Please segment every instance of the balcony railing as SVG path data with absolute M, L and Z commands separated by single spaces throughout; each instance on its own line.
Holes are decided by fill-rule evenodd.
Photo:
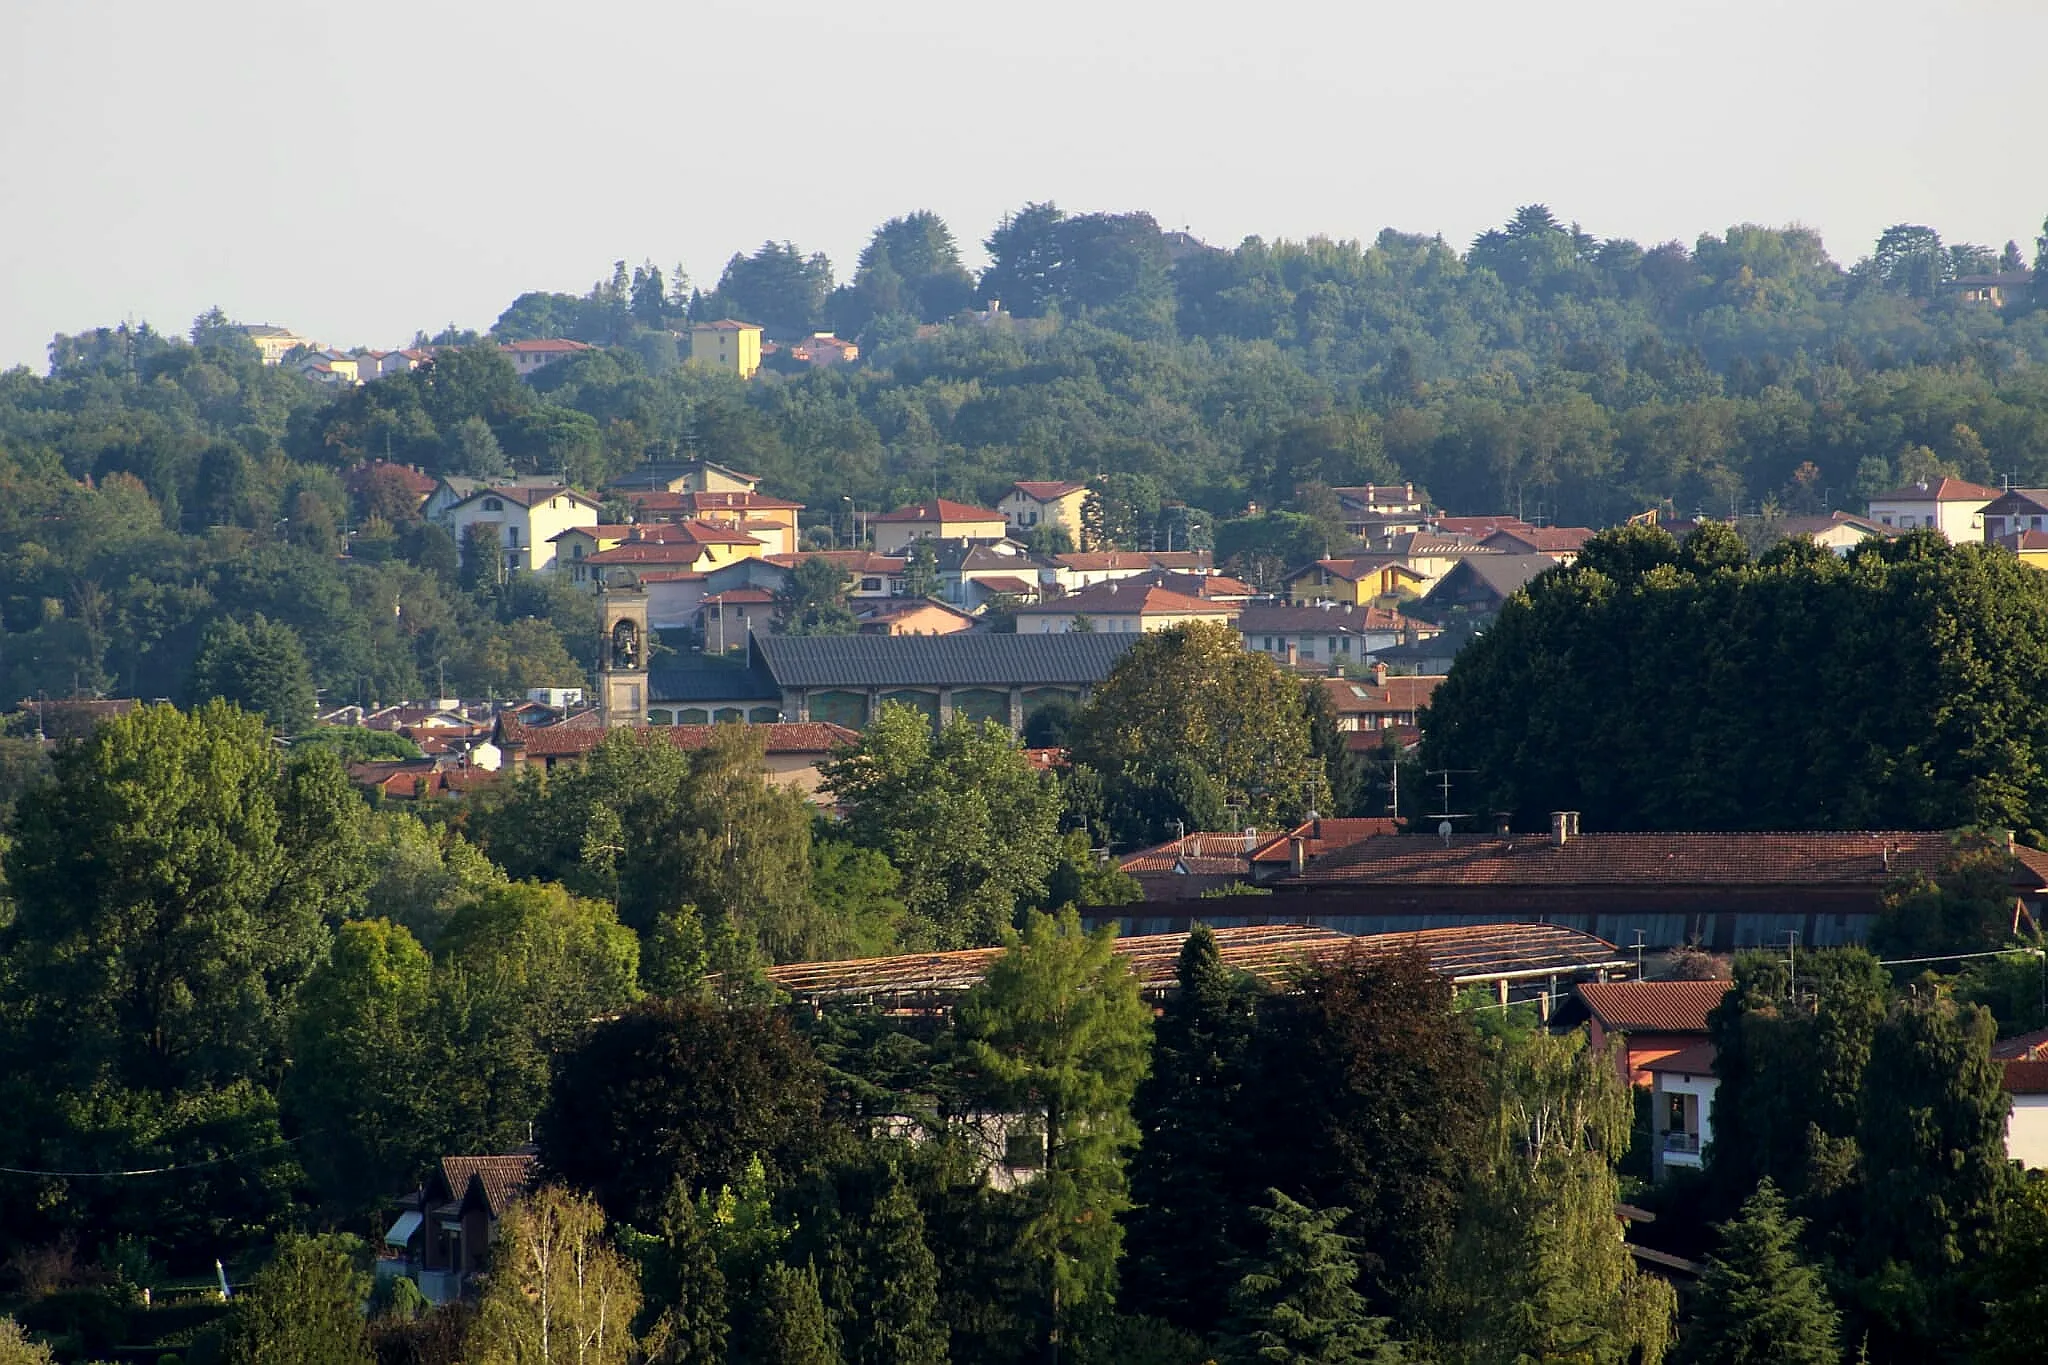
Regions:
M 1696 1154 L 1700 1151 L 1700 1138 L 1698 1134 L 1677 1130 L 1669 1130 L 1662 1135 L 1663 1151 Z

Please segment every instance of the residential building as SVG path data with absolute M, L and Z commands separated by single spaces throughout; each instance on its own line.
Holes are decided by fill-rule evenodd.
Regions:
M 857 732 L 821 722 L 781 723 L 771 717 L 753 720 L 730 714 L 716 724 L 740 725 L 764 744 L 764 767 L 771 783 L 795 788 L 809 799 L 817 799 L 823 784 L 819 768 L 841 749 L 858 741 Z M 522 772 L 529 766 L 551 770 L 579 762 L 604 738 L 604 728 L 594 724 L 527 725 L 508 717 L 501 722 L 496 741 L 505 750 L 508 769 Z M 716 726 L 705 719 L 677 725 L 671 708 L 654 708 L 649 717 L 651 730 L 684 751 L 699 749 L 715 738 Z
M 443 474 L 419 510 L 423 518 L 435 522 L 452 531 L 449 514 L 456 505 L 487 489 L 545 489 L 565 486 L 565 480 L 558 475 L 514 475 L 491 480 L 459 475 Z
M 353 387 L 361 383 L 358 362 L 354 356 L 334 349 L 321 349 L 307 352 L 294 362 L 294 367 L 298 373 L 330 387 Z
M 288 328 L 267 324 L 243 324 L 237 328 L 257 349 L 264 365 L 278 366 L 290 352 L 303 348 L 317 348 L 319 343 Z
M 1575 561 L 1581 548 L 1596 533 L 1588 527 L 1522 527 L 1497 528 L 1478 541 L 1483 547 L 1497 549 L 1507 554 L 1545 554 L 1560 564 L 1568 565 Z
M 1884 492 L 1867 500 L 1868 519 L 1882 527 L 1902 529 L 1936 529 L 1952 542 L 1981 541 L 2003 532 L 1990 532 L 1984 514 L 2001 495 L 2000 490 L 1956 478 L 1943 477 Z
M 1399 822 L 1392 817 L 1326 818 L 1314 816 L 1294 829 L 1270 836 L 1255 846 L 1248 856 L 1252 880 L 1258 884 L 1303 871 L 1318 860 L 1367 838 L 1396 835 Z
M 560 338 L 515 341 L 501 344 L 498 349 L 511 361 L 520 378 L 529 378 L 543 368 L 578 355 L 593 352 L 598 348 L 583 342 Z
M 798 514 L 804 509 L 801 503 L 744 490 L 690 491 L 625 491 L 624 495 L 636 521 L 643 523 L 692 521 L 714 524 L 745 531 L 760 544 L 764 555 L 795 554 L 800 550 Z
M 1430 529 L 1440 535 L 1461 538 L 1477 543 L 1502 530 L 1533 531 L 1540 529 L 1518 517 L 1502 513 L 1476 516 L 1437 516 L 1432 519 Z
M 998 508 L 1013 534 L 1023 537 L 1041 526 L 1061 527 L 1067 531 L 1076 550 L 1082 545 L 1081 509 L 1088 495 L 1087 484 L 1068 481 L 1017 481 L 998 503 Z
M 596 521 L 600 508 L 591 498 L 559 484 L 543 486 L 486 486 L 450 506 L 441 519 L 455 540 L 459 554 L 467 555 L 469 527 L 484 524 L 493 528 L 508 571 L 520 573 L 546 572 L 556 567 L 554 538 L 571 527 Z
M 675 461 L 649 461 L 606 485 L 609 490 L 627 493 L 752 493 L 758 491 L 761 476 L 744 473 L 708 460 L 692 459 Z
M 2032 1170 L 2048 1168 L 2048 1028 L 1994 1043 L 1991 1056 L 2003 1067 L 2002 1086 L 2010 1101 L 2006 1122 L 2006 1150 L 2008 1158 Z
M 913 542 L 920 539 L 1000 540 L 1006 537 L 1009 528 L 1002 513 L 940 498 L 932 499 L 877 515 L 870 520 L 873 532 L 873 548 L 878 553 L 887 555 L 905 553 Z
M 1050 701 L 1081 702 L 1137 637 L 1133 634 L 1004 635 L 975 631 L 942 635 L 801 637 L 754 635 L 744 667 L 716 659 L 685 656 L 654 670 L 650 680 L 651 705 L 671 712 L 679 723 L 718 719 L 721 714 L 747 719 L 820 720 L 863 729 L 885 701 L 911 705 L 939 723 L 959 714 L 973 720 L 996 719 L 1017 733 L 1031 714 Z
M 692 325 L 689 330 L 688 363 L 729 372 L 749 381 L 760 368 L 763 330 L 760 325 L 727 318 Z
M 1824 515 L 1800 516 L 1780 518 L 1766 524 L 1780 540 L 1802 535 L 1838 555 L 1845 555 L 1856 546 L 1870 540 L 1881 539 L 1902 533 L 1865 518 L 1841 511 L 1837 511 Z
M 1990 541 L 2027 531 L 2048 531 L 2048 488 L 2015 488 L 2005 490 L 1982 508 L 1982 539 Z
M 1057 564 L 1031 554 L 1023 545 L 1008 539 L 989 540 L 932 540 L 942 599 L 968 611 L 977 611 L 997 596 L 1028 602 L 1059 593 Z
M 1371 484 L 1332 488 L 1342 512 L 1347 533 L 1368 544 L 1377 544 L 1394 536 L 1425 531 L 1430 523 L 1426 508 L 1417 497 L 1412 482 L 1396 485 Z
M 1559 567 L 1556 560 L 1545 554 L 1491 554 L 1473 556 L 1458 563 L 1433 586 L 1415 609 L 1417 614 L 1446 625 L 1455 619 L 1490 621 L 1504 607 L 1508 599 L 1542 573 Z
M 486 1265 L 501 1222 L 533 1180 L 535 1157 L 529 1150 L 501 1155 L 444 1156 L 419 1189 L 399 1203 L 399 1216 L 386 1233 L 376 1269 L 379 1277 L 402 1274 L 412 1277 L 429 1302 L 444 1303 L 458 1298 Z
M 1387 603 L 1420 595 L 1429 586 L 1427 576 L 1390 553 L 1323 559 L 1287 575 L 1282 584 L 1288 601 L 1300 605 L 1327 601 L 1362 606 L 1377 602 Z
M 570 575 L 570 580 L 591 590 L 616 578 L 612 565 L 706 572 L 741 559 L 760 557 L 763 546 L 753 533 L 712 522 L 689 521 L 674 523 L 640 523 L 572 527 L 555 537 L 557 567 Z
M 1585 1026 L 1595 1051 L 1615 1045 L 1617 1065 L 1630 1085 L 1651 1085 L 1650 1064 L 1703 1042 L 1708 1038 L 1707 1013 L 1719 1004 L 1729 988 L 1726 981 L 1640 980 L 1579 985 L 1551 1016 L 1553 1028 Z
M 1250 856 L 1262 838 L 1256 829 L 1235 832 L 1196 832 L 1120 857 L 1117 867 L 1138 882 L 1144 901 L 1175 901 L 1197 898 L 1209 891 L 1248 884 L 1251 880 Z
M 947 603 L 931 599 L 898 597 L 881 599 L 859 607 L 856 612 L 859 633 L 878 635 L 943 635 L 969 630 L 976 624 L 976 618 L 971 614 Z
M 387 351 L 364 348 L 356 351 L 352 356 L 356 363 L 359 380 L 366 384 L 397 375 L 411 372 L 429 363 L 433 357 L 430 349 L 414 348 Z
M 1236 605 L 1185 595 L 1151 585 L 1111 581 L 1058 598 L 1016 608 L 1018 634 L 1054 634 L 1071 632 L 1132 633 L 1161 630 L 1193 622 L 1232 623 L 1240 612 Z
M 719 655 L 745 649 L 753 634 L 773 631 L 776 612 L 776 594 L 758 587 L 738 587 L 711 594 L 701 600 L 698 630 L 705 653 Z
M 1576 812 L 1553 812 L 1549 834 L 1509 833 L 1503 820 L 1492 834 L 1412 835 L 1364 841 L 1274 885 L 1297 904 L 1275 902 L 1269 911 L 1351 932 L 1386 932 L 1423 922 L 1550 921 L 1579 928 L 1612 942 L 1634 944 L 1637 931 L 1651 951 L 1696 942 L 1717 953 L 1784 942 L 1795 932 L 1802 948 L 1863 942 L 1888 890 L 1902 876 L 1940 873 L 1955 850 L 1955 834 L 1941 831 L 1658 833 L 1580 833 Z M 2014 844 L 2007 865 L 2019 931 L 2039 921 L 2041 900 L 2048 895 L 2048 855 Z
M 1072 591 L 1102 583 L 1162 572 L 1190 575 L 1207 575 L 1213 571 L 1213 555 L 1208 551 L 1080 551 L 1053 555 L 1057 583 L 1065 590 Z
M 2014 300 L 2024 300 L 2033 288 L 2034 272 L 2026 270 L 1961 275 L 1943 283 L 1943 289 L 1962 302 L 1997 309 Z
M 1653 1179 L 1662 1181 L 1672 1169 L 1699 1169 L 1703 1166 L 1704 1153 L 1713 1141 L 1712 1113 L 1718 1079 L 1714 1072 L 1715 1050 L 1710 1042 L 1701 1039 L 1647 1063 L 1643 1069 L 1650 1078 L 1652 1137 L 1651 1157 Z
M 1384 664 L 1375 665 L 1369 678 L 1330 677 L 1320 680 L 1340 730 L 1366 732 L 1419 727 L 1419 715 L 1445 677 L 1441 675 L 1393 676 Z
M 1421 576 L 1421 591 L 1425 593 L 1461 563 L 1474 558 L 1510 557 L 1509 552 L 1460 537 L 1433 532 L 1397 535 L 1385 542 L 1380 552 L 1395 556 L 1400 562 Z
M 791 344 L 787 352 L 792 360 L 809 364 L 816 369 L 851 363 L 859 358 L 860 348 L 856 343 L 838 338 L 832 332 L 817 332 L 804 340 Z
M 2012 553 L 2024 564 L 2037 569 L 2048 570 L 2048 532 L 2028 530 L 1998 537 L 1992 542 Z
M 884 555 L 863 549 L 836 551 L 813 551 L 796 554 L 765 556 L 766 561 L 785 571 L 794 569 L 808 559 L 819 558 L 838 567 L 847 575 L 849 600 L 895 597 L 903 594 L 903 576 L 907 562 L 904 557 Z
M 1326 599 L 1315 605 L 1293 605 L 1281 603 L 1248 603 L 1239 608 L 1236 625 L 1248 650 L 1267 654 L 1293 667 L 1326 668 L 1368 662 L 1378 651 L 1399 644 L 1410 629 L 1430 635 L 1439 634 L 1439 627 L 1405 617 L 1389 608 L 1341 603 Z

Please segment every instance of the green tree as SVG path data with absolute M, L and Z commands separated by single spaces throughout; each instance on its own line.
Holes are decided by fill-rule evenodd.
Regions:
M 2010 944 L 2018 931 L 2013 856 L 2002 840 L 1983 834 L 1964 834 L 1936 877 L 1918 875 L 1901 879 L 1886 891 L 1870 937 L 1872 950 L 1888 957 L 1931 957 L 1952 953 L 1973 953 Z
M 1022 1193 L 1031 1210 L 1019 1244 L 1044 1275 L 1045 1333 L 1054 1350 L 1074 1312 L 1111 1299 L 1123 1234 L 1117 1217 L 1129 1207 L 1124 1160 L 1139 1136 L 1130 1113 L 1131 1100 L 1147 1066 L 1150 1018 L 1132 971 L 1113 951 L 1114 927 L 1084 935 L 1071 909 L 1056 918 L 1033 912 L 1023 932 L 1005 931 L 1005 951 L 958 1007 L 960 1034 L 1008 1112 L 1028 1116 L 1044 1136 L 1044 1169 Z
M 1027 762 L 1007 729 L 992 721 L 977 724 L 957 716 L 935 736 L 927 718 L 914 708 L 886 703 L 853 750 L 823 766 L 826 784 L 847 812 L 846 829 L 857 844 L 884 853 L 901 873 L 903 901 L 935 947 L 992 943 L 1020 906 L 1042 896 L 1057 853 L 1059 800 L 1053 785 Z
M 747 1359 L 779 1365 L 837 1365 L 841 1360 L 825 1315 L 815 1269 L 808 1265 L 801 1269 L 771 1263 L 762 1274 L 760 1316 Z
M 942 1365 L 947 1359 L 947 1331 L 939 1312 L 939 1268 L 926 1239 L 924 1217 L 890 1152 L 871 1149 L 808 1179 L 795 1206 L 793 1250 L 817 1268 L 824 1302 L 840 1351 L 850 1365 Z
M 371 1365 L 373 1358 L 361 1310 L 370 1290 L 370 1277 L 357 1268 L 355 1257 L 362 1248 L 354 1239 L 288 1236 L 280 1241 L 276 1256 L 237 1297 L 226 1331 L 224 1359 L 233 1365 Z
M 210 624 L 202 636 L 186 693 L 194 706 L 218 698 L 263 716 L 274 730 L 295 735 L 313 720 L 316 698 L 311 672 L 297 635 L 288 625 L 271 622 L 258 613 L 246 625 L 224 617 Z
M 1344 1209 L 1316 1210 L 1275 1189 L 1268 1191 L 1268 1204 L 1251 1209 L 1251 1216 L 1264 1231 L 1265 1245 L 1230 1291 L 1232 1317 L 1225 1354 L 1232 1362 L 1319 1362 L 1348 1365 L 1395 1365 L 1404 1354 L 1385 1338 L 1386 1319 L 1369 1316 L 1365 1300 L 1354 1287 L 1359 1272 L 1349 1239 L 1336 1230 L 1351 1212 Z
M 2044 1255 L 2048 1255 L 2048 1182 L 2029 1180 L 2009 1190 L 2002 1213 L 2002 1245 L 1984 1268 L 1977 1290 L 1987 1304 L 1987 1318 L 1978 1335 L 1975 1358 L 1987 1365 L 2022 1365 L 2048 1354 L 2048 1287 L 2038 1274 Z
M 30 1341 L 20 1324 L 11 1318 L 0 1317 L 0 1365 L 54 1365 L 54 1357 L 49 1346 Z
M 1077 718 L 1069 743 L 1073 761 L 1103 775 L 1119 837 L 1134 843 L 1164 838 L 1178 819 L 1191 828 L 1212 827 L 1216 806 L 1242 808 L 1245 824 L 1263 827 L 1296 822 L 1307 809 L 1326 807 L 1330 795 L 1320 759 L 1311 752 L 1309 723 L 1301 684 L 1265 655 L 1245 650 L 1234 629 L 1199 622 L 1145 635 L 1120 659 Z
M 582 1365 L 624 1365 L 635 1358 L 637 1344 L 630 1327 L 640 1307 L 640 1290 L 634 1269 L 607 1237 L 604 1213 L 594 1203 L 556 1187 L 546 1187 L 517 1204 L 501 1223 L 469 1350 L 475 1365 L 549 1365 L 557 1361 Z
M 942 586 L 935 552 L 929 538 L 918 538 L 907 551 L 905 567 L 902 577 L 903 593 L 907 598 L 934 599 L 939 597 Z
M 822 1089 L 816 1061 L 782 1016 L 763 1009 L 671 1000 L 642 1003 L 600 1024 L 555 1070 L 553 1086 L 534 1131 L 543 1164 L 555 1177 L 592 1192 L 611 1215 L 639 1227 L 655 1226 L 674 1181 L 702 1191 L 736 1184 L 751 1158 L 761 1158 L 777 1182 L 795 1173 L 817 1142 Z
M 776 622 L 779 633 L 790 635 L 842 635 L 855 633 L 858 626 L 846 604 L 847 578 L 837 566 L 820 557 L 813 556 L 805 559 L 792 570 L 776 597 Z
M 1253 1164 L 1238 1111 L 1252 1033 L 1255 990 L 1248 978 L 1234 979 L 1222 962 L 1213 931 L 1198 923 L 1181 949 L 1175 989 L 1155 1022 L 1151 1068 L 1135 1095 L 1134 1113 L 1143 1137 L 1130 1171 L 1134 1207 L 1128 1219 L 1129 1256 L 1124 1275 L 1124 1305 L 1206 1335 L 1216 1327 L 1238 1273 L 1234 1267 L 1254 1242 L 1245 1218 L 1255 1199 L 1245 1177 Z
M 692 1365 L 724 1359 L 729 1332 L 726 1283 L 710 1233 L 686 1187 L 679 1183 L 671 1186 L 652 1236 L 633 1236 L 644 1291 L 643 1318 L 636 1326 L 651 1365 Z
M 1834 1365 L 1842 1359 L 1838 1336 L 1838 1316 L 1818 1271 L 1804 1260 L 1798 1248 L 1801 1221 L 1790 1216 L 1775 1186 L 1767 1178 L 1743 1204 L 1740 1215 L 1719 1228 L 1720 1247 L 1708 1257 L 1680 1358 L 1695 1365 Z
M 693 316 L 723 313 L 759 323 L 776 339 L 795 339 L 807 335 L 823 324 L 826 300 L 833 287 L 831 264 L 821 252 L 805 257 L 792 243 L 767 241 L 750 256 L 735 255 L 728 261 L 713 298 L 701 310 L 693 308 Z

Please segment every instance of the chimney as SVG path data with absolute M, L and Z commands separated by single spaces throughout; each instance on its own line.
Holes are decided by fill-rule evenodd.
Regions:
M 1570 824 L 1567 811 L 1552 811 L 1550 815 L 1550 834 L 1552 843 L 1560 848 L 1567 843 L 1571 834 Z
M 526 763 L 526 746 L 523 739 L 508 737 L 502 747 L 505 758 L 505 765 L 514 777 L 524 774 Z
M 1576 811 L 1565 812 L 1569 836 L 1575 838 L 1580 835 L 1580 813 Z
M 1298 835 L 1290 837 L 1289 846 L 1290 872 L 1298 876 L 1305 871 L 1307 862 L 1306 845 L 1307 841 L 1304 837 Z
M 1494 812 L 1494 832 L 1497 837 L 1508 837 L 1511 833 L 1511 812 Z
M 1372 667 L 1372 674 L 1374 685 L 1381 688 L 1386 686 L 1388 674 L 1387 666 L 1382 662 L 1375 662 Z
M 1298 665 L 1298 643 L 1291 640 L 1286 643 L 1285 658 L 1286 665 L 1291 669 Z

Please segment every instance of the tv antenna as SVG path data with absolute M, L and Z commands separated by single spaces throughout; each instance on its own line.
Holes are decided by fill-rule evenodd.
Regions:
M 1450 809 L 1452 780 L 1454 775 L 1472 775 L 1476 770 L 1439 769 L 1441 770 L 1426 770 L 1426 775 L 1433 778 L 1440 778 L 1440 800 L 1442 809 L 1436 813 L 1438 819 L 1447 822 L 1472 818 L 1469 813 L 1454 812 Z

